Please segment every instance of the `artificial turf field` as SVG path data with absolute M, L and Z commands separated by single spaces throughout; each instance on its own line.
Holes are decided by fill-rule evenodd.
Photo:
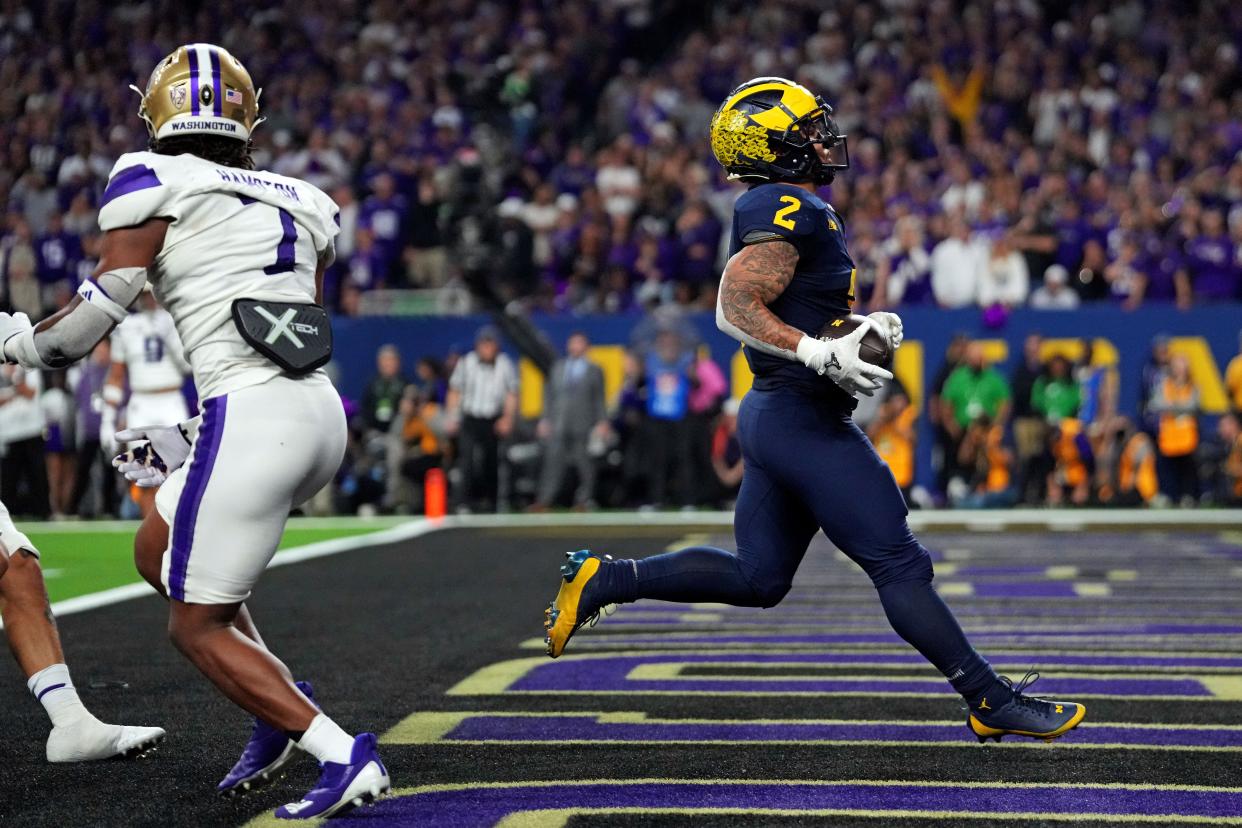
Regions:
M 141 581 L 133 564 L 133 539 L 138 523 L 121 521 L 76 522 L 24 525 L 31 540 L 40 550 L 50 599 L 55 602 Z M 394 526 L 399 520 L 390 518 L 350 519 L 307 519 L 293 518 L 282 539 L 281 550 L 334 539 L 370 533 Z
M 947 684 L 889 631 L 868 581 L 820 537 L 783 605 L 772 610 L 647 603 L 622 607 L 553 662 L 542 655 L 542 609 L 553 594 L 562 551 L 586 545 L 620 556 L 646 555 L 690 542 L 730 542 L 720 527 L 669 528 L 637 516 L 610 527 L 530 526 L 452 529 L 271 570 L 252 604 L 263 634 L 343 727 L 380 732 L 396 795 L 336 821 L 343 825 L 686 825 L 990 825 L 1242 823 L 1242 537 L 1217 531 L 923 532 L 937 560 L 937 583 L 982 651 L 1015 679 L 1032 666 L 1043 671 L 1035 690 L 1085 701 L 1090 711 L 1082 727 L 1052 745 L 1016 739 L 981 746 L 972 739 Z M 0 705 L 6 712 L 0 758 L 0 825 L 271 825 L 270 809 L 305 792 L 317 773 L 306 757 L 272 788 L 233 802 L 211 793 L 248 736 L 248 722 L 176 656 L 164 637 L 164 607 L 152 597 L 65 617 L 62 626 L 75 679 L 87 704 L 105 719 L 164 725 L 170 739 L 148 760 L 51 767 L 41 760 L 47 724 L 10 662 L 0 665 Z

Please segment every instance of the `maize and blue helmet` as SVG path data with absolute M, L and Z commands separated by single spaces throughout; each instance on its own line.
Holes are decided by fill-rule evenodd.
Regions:
M 773 181 L 831 183 L 837 170 L 848 169 L 849 163 L 846 135 L 841 134 L 832 116 L 833 108 L 803 86 L 780 77 L 760 77 L 739 85 L 716 112 L 711 122 L 710 135 L 713 154 L 726 171 L 730 180 L 757 182 Z M 829 155 L 826 161 L 816 150 L 815 144 L 822 145 Z

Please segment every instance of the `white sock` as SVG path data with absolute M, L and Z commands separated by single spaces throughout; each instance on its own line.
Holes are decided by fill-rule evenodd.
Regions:
M 44 707 L 51 720 L 54 727 L 69 725 L 85 716 L 90 717 L 89 713 L 80 700 L 69 673 L 68 667 L 61 662 L 50 666 L 31 676 L 27 684 L 29 690 Z
M 335 722 L 323 713 L 318 713 L 297 744 L 304 750 L 314 756 L 321 762 L 330 762 L 347 765 L 351 760 L 354 738 L 341 729 Z

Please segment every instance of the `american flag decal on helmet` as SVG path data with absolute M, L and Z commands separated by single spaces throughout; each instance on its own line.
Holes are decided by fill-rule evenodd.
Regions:
M 237 104 L 243 104 L 243 97 L 241 91 L 230 88 L 226 88 L 225 93 L 225 99 L 226 103 Z

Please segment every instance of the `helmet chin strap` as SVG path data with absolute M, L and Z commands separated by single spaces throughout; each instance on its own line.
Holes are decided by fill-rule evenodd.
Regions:
M 155 135 L 154 126 L 147 113 L 145 103 L 146 93 L 133 84 L 128 87 L 140 96 L 140 105 L 137 114 L 142 119 L 146 126 L 150 137 L 154 139 Z

